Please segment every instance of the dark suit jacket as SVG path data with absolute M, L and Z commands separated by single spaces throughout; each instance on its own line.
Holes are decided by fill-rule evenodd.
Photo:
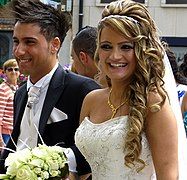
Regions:
M 92 79 L 77 75 L 73 73 L 68 71 L 64 71 L 62 67 L 59 65 L 52 78 L 50 82 L 49 86 L 44 103 L 40 119 L 39 126 L 39 131 L 46 145 L 54 145 L 60 143 L 64 147 L 71 147 L 75 154 L 77 163 L 77 168 L 79 175 L 86 174 L 84 173 L 90 172 L 89 166 L 74 144 L 74 136 L 76 129 L 79 125 L 79 120 L 80 112 L 83 100 L 87 93 L 95 89 L 99 88 L 99 85 L 95 83 Z M 20 133 L 20 126 L 22 118 L 27 101 L 27 95 L 26 84 L 23 84 L 17 91 L 15 95 L 14 104 L 14 128 L 12 134 L 12 138 L 16 144 Z M 67 114 L 68 118 L 67 120 L 63 120 L 52 124 L 47 124 L 48 119 L 54 107 L 58 109 Z M 1 156 L 0 167 L 0 173 L 4 173 L 4 161 L 10 151 L 4 150 Z M 7 147 L 14 150 L 16 149 L 12 141 L 10 140 L 7 145 Z M 38 143 L 41 143 L 39 137 L 38 139 Z

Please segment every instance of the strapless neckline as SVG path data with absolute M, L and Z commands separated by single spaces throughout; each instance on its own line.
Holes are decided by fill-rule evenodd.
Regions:
M 138 163 L 132 168 L 128 168 L 125 164 L 124 157 L 126 153 L 125 145 L 126 137 L 128 130 L 128 116 L 121 116 L 113 118 L 98 124 L 91 121 L 89 117 L 85 117 L 81 124 L 77 129 L 75 135 L 75 143 L 89 164 L 92 170 L 92 180 L 114 180 L 112 179 L 120 180 L 128 180 L 132 179 L 141 180 L 155 180 L 154 175 L 154 168 L 148 142 L 144 133 L 142 135 L 142 149 L 140 157 L 142 159 L 146 162 L 147 165 L 141 173 L 137 173 L 136 168 L 140 167 Z
M 125 116 L 121 116 L 112 118 L 100 123 L 95 123 L 91 121 L 89 117 L 85 117 L 83 121 L 83 122 L 86 121 L 91 124 L 95 126 L 98 126 L 107 124 L 112 122 L 112 123 L 120 120 L 123 119 L 123 120 L 128 118 L 128 115 L 123 115 Z

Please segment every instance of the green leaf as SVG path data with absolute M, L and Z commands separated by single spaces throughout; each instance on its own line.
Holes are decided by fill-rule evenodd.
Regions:
M 6 180 L 10 179 L 10 176 L 5 174 L 0 174 L 0 179 Z

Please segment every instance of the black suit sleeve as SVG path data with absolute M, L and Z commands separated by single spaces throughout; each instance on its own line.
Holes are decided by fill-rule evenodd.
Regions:
M 77 166 L 76 170 L 77 170 L 79 176 L 86 174 L 91 173 L 91 169 L 88 163 L 84 157 L 76 146 L 72 146 L 71 148 L 73 151 L 75 155 Z
M 88 163 L 85 158 L 81 153 L 77 147 L 76 148 L 76 144 L 75 146 L 71 146 L 71 148 L 73 151 L 75 155 L 77 165 L 77 169 L 76 169 L 78 173 L 79 176 L 82 175 L 89 173 L 91 173 L 91 169 Z M 100 87 L 96 82 L 90 79 L 86 79 L 88 80 L 86 81 L 82 84 L 82 86 L 80 90 L 81 91 L 80 96 L 80 101 L 79 99 L 80 105 L 79 114 L 80 116 L 80 112 L 83 100 L 88 93 L 95 89 L 99 89 Z

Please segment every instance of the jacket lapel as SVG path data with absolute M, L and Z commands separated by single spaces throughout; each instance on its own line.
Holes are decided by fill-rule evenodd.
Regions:
M 12 135 L 14 140 L 17 142 L 17 138 L 18 138 L 20 131 L 20 126 L 22 118 L 26 105 L 28 96 L 27 97 L 27 93 L 26 84 L 22 86 L 18 94 L 16 94 L 16 98 L 14 102 L 14 129 Z
M 52 78 L 49 85 L 45 100 L 44 101 L 44 102 L 41 114 L 39 126 L 39 131 L 41 135 L 43 134 L 45 127 L 52 111 L 56 103 L 59 99 L 59 98 L 62 93 L 64 88 L 65 72 L 61 66 L 59 65 Z

